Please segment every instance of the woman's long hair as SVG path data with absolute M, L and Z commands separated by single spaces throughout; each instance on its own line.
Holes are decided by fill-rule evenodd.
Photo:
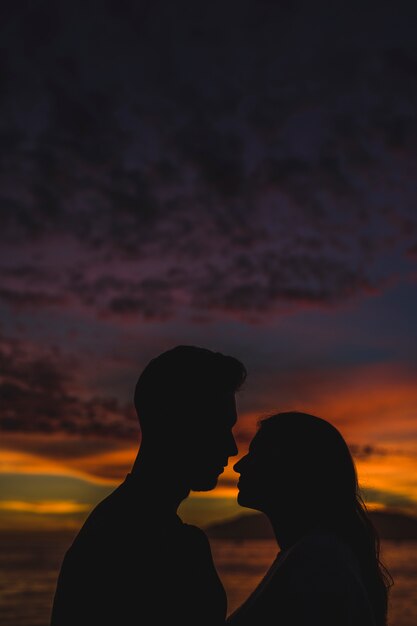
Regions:
M 387 618 L 388 588 L 393 584 L 392 578 L 380 559 L 380 542 L 378 534 L 371 521 L 360 493 L 356 469 L 352 456 L 346 443 L 339 431 L 327 421 L 312 415 L 296 412 L 275 414 L 261 421 L 261 430 L 272 446 L 274 442 L 281 442 L 277 456 L 277 464 L 285 473 L 288 491 L 299 495 L 298 515 L 305 515 L 314 527 L 328 529 L 337 533 L 351 547 L 359 562 L 363 579 L 374 613 L 376 626 L 386 626 Z

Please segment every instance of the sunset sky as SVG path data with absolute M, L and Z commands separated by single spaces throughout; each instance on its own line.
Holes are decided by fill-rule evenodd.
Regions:
M 260 417 L 279 410 L 308 410 L 336 424 L 352 448 L 368 504 L 417 513 L 417 49 L 415 43 L 417 8 L 408 3 L 343 3 L 300 1 L 289 2 L 218 0 L 202 3 L 186 0 L 143 2 L 125 0 L 92 2 L 40 0 L 35 3 L 14 3 L 3 9 L 0 90 L 1 173 L 0 242 L 0 528 L 77 527 L 91 508 L 126 477 L 138 448 L 139 432 L 131 400 L 136 379 L 150 358 L 178 344 L 195 344 L 235 356 L 245 363 L 249 377 L 238 397 L 239 421 L 235 429 L 240 455 L 245 452 Z M 213 493 L 194 495 L 183 507 L 184 519 L 203 524 L 239 513 L 232 462 Z

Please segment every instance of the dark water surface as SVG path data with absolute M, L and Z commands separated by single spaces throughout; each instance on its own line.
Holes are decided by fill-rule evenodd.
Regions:
M 67 532 L 36 533 L 2 532 L 0 536 L 0 622 L 2 626 L 47 626 L 57 577 L 63 556 L 74 535 Z M 250 541 L 239 543 L 218 540 L 212 542 L 213 555 L 229 599 L 229 612 L 233 611 L 249 594 L 260 580 L 277 553 L 277 546 L 272 541 Z M 387 541 L 383 543 L 383 558 L 395 580 L 395 584 L 391 591 L 389 618 L 389 626 L 417 626 L 417 542 L 391 542 Z

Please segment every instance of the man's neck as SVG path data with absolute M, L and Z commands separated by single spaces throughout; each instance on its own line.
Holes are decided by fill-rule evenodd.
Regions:
M 169 464 L 165 464 L 163 469 L 155 463 L 155 455 L 149 455 L 141 447 L 130 473 L 131 479 L 136 483 L 141 494 L 146 494 L 146 497 L 155 503 L 158 507 L 175 513 L 183 500 L 188 497 L 190 490 L 184 485 L 184 481 Z

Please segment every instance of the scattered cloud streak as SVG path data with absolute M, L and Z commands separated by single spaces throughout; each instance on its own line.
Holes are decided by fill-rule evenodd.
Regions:
M 0 510 L 23 513 L 32 513 L 44 515 L 46 514 L 61 515 L 70 515 L 75 513 L 79 513 L 84 511 L 88 511 L 89 507 L 88 505 L 77 503 L 70 501 L 50 501 L 28 502 L 16 500 L 8 500 L 4 501 L 0 501 Z

